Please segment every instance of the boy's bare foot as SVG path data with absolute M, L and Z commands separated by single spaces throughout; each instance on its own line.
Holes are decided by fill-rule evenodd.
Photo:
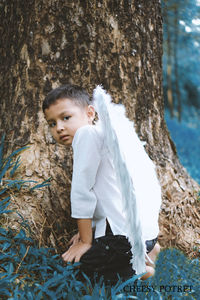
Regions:
M 149 266 L 146 266 L 146 272 L 148 272 L 139 279 L 144 280 L 145 280 L 154 275 L 155 271 L 153 267 Z
M 158 254 L 159 254 L 160 250 L 160 246 L 157 242 L 154 247 L 148 254 L 149 257 L 154 263 L 156 259 Z M 147 264 L 148 266 L 148 263 Z
M 141 280 L 145 280 L 151 276 L 154 276 L 155 271 L 154 266 L 155 266 L 154 263 L 160 251 L 160 245 L 157 243 L 156 243 L 153 249 L 148 253 L 148 258 L 149 256 L 150 260 L 147 260 L 146 263 L 146 269 L 147 273 L 143 276 L 142 275 Z

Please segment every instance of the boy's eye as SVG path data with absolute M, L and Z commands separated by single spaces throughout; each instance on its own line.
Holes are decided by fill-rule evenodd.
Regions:
M 66 116 L 62 119 L 66 120 L 69 120 L 70 116 Z
M 49 122 L 49 127 L 51 128 L 55 127 L 56 123 L 55 122 L 51 122 L 50 124 Z

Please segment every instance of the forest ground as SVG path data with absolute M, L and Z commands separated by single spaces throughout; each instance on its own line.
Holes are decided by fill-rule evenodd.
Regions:
M 193 177 L 200 185 L 200 110 L 193 107 L 185 106 L 183 109 L 182 119 L 180 123 L 176 117 L 172 119 L 170 116 L 169 110 L 166 109 L 165 113 L 165 117 L 167 124 L 169 130 L 172 138 L 176 146 L 179 158 L 181 163 L 187 170 L 191 177 Z

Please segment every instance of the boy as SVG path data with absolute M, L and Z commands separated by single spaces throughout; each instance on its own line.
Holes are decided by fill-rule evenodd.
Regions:
M 78 234 L 71 239 L 71 247 L 62 255 L 64 262 L 82 262 L 82 268 L 86 274 L 92 275 L 94 270 L 100 275 L 104 275 L 104 278 L 112 280 L 116 282 L 118 273 L 126 279 L 135 274 L 130 265 L 130 260 L 131 256 L 130 245 L 126 237 L 125 215 L 123 214 L 122 203 L 122 198 L 117 185 L 117 181 L 112 159 L 112 155 L 105 146 L 104 141 L 104 134 L 99 126 L 93 124 L 95 116 L 95 110 L 87 92 L 83 89 L 77 86 L 69 84 L 52 90 L 46 97 L 43 104 L 43 110 L 47 121 L 50 127 L 51 134 L 58 143 L 67 146 L 72 145 L 74 162 L 73 163 L 73 171 L 71 193 L 71 203 L 72 217 L 77 219 L 78 230 Z M 147 242 L 147 249 L 149 253 L 149 257 L 154 261 L 159 250 L 159 246 L 156 242 L 157 233 L 155 233 L 154 239 Z M 154 274 L 153 266 L 147 265 L 147 274 L 141 279 L 145 279 Z M 94 241 L 92 228 L 94 228 Z

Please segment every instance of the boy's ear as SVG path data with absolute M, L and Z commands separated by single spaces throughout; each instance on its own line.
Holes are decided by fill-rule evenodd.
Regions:
M 94 106 L 90 105 L 89 104 L 87 114 L 90 119 L 91 117 L 92 121 L 95 117 L 95 110 Z

